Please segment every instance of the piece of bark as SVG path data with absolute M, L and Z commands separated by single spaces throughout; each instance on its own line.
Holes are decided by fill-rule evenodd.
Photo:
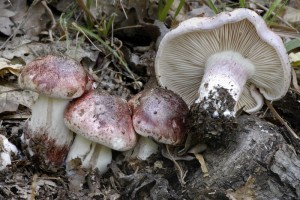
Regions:
M 205 178 L 200 170 L 193 175 L 193 179 L 189 181 L 186 188 L 188 194 L 191 199 L 255 199 L 259 200 L 268 199 L 300 199 L 299 191 L 300 185 L 300 159 L 293 150 L 293 146 L 288 146 L 276 126 L 253 116 L 242 116 L 238 118 L 239 129 L 234 133 L 227 133 L 224 146 L 217 149 L 208 148 L 204 155 L 210 176 Z M 243 193 L 243 197 L 239 196 L 241 191 L 249 190 Z

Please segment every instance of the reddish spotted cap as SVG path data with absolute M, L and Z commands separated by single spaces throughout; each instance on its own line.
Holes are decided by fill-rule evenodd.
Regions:
M 188 112 L 188 107 L 184 101 L 180 96 L 169 90 L 161 88 L 154 88 L 156 89 L 145 90 L 138 94 L 133 97 L 129 102 L 130 105 L 133 112 L 133 125 L 136 132 L 141 135 L 145 137 L 150 137 L 158 142 L 168 144 L 175 145 L 183 143 L 186 137 L 185 126 L 185 119 Z
M 85 92 L 86 88 L 90 86 L 91 80 L 88 76 L 83 67 L 79 63 L 72 59 L 65 57 L 49 55 L 48 56 L 39 58 L 26 65 L 23 69 L 19 77 L 19 84 L 21 88 L 30 90 L 51 97 L 66 99 L 71 99 L 76 98 L 80 96 Z
M 67 108 L 64 115 L 64 120 L 67 127 L 76 133 L 85 137 L 94 142 L 99 143 L 115 150 L 122 151 L 128 150 L 134 147 L 136 143 L 136 135 L 132 125 L 131 113 L 127 102 L 121 98 L 109 94 L 103 91 L 92 90 L 70 103 Z

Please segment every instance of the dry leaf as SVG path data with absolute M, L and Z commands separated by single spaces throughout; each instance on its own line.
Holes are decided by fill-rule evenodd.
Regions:
M 285 9 L 285 13 L 283 17 L 283 19 L 291 23 L 300 22 L 300 10 L 298 10 L 288 6 L 286 6 Z
M 6 17 L 0 17 L 0 32 L 3 33 L 3 34 L 8 36 L 12 34 L 12 26 L 14 25 L 10 19 Z
M 6 86 L 1 86 L 0 84 L 0 113 L 7 111 L 9 111 L 13 112 L 18 110 L 19 103 L 20 104 L 30 108 L 33 104 L 36 99 L 37 99 L 38 95 L 39 94 L 29 91 L 19 91 L 15 89 L 17 88 Z
M 65 55 L 73 58 L 78 61 L 86 60 L 90 60 L 92 64 L 97 60 L 98 51 L 94 50 L 92 46 L 87 43 L 80 46 L 77 44 L 76 40 L 69 40 L 68 43 L 64 41 L 58 41 L 51 43 L 46 43 L 34 42 L 27 40 L 23 38 L 16 37 L 12 43 L 7 44 L 6 49 L 0 52 L 0 57 L 10 60 L 15 59 L 19 59 L 23 63 L 27 64 L 32 61 L 38 57 L 47 55 L 51 54 L 58 55 Z
M 37 3 L 37 4 L 30 8 L 30 12 L 27 14 L 25 23 L 24 24 L 22 27 L 22 28 L 25 32 L 27 36 L 33 36 L 31 37 L 37 36 L 42 32 L 40 31 L 46 30 L 46 26 L 49 21 L 51 20 L 47 13 L 45 7 L 41 4 L 43 3 Z
M 15 75 L 18 76 L 23 66 L 19 64 L 10 64 L 10 61 L 4 58 L 0 58 L 0 77 L 3 77 L 5 74 L 10 73 Z
M 226 196 L 231 200 L 254 200 L 256 199 L 255 194 L 254 186 L 253 185 L 255 181 L 255 178 L 251 176 L 250 176 L 244 186 L 243 186 L 239 188 L 235 191 L 233 192 L 231 191 L 227 191 L 227 195 Z
M 14 24 L 13 23 L 10 18 L 11 17 L 15 15 L 15 12 L 12 11 L 7 8 L 10 6 L 8 2 L 6 1 L 1 1 L 0 4 L 0 32 L 8 36 L 12 34 L 12 28 Z

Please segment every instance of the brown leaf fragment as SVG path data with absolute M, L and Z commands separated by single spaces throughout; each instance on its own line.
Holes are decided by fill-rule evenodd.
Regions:
M 10 61 L 4 58 L 0 58 L 0 77 L 2 77 L 6 74 L 10 73 L 15 75 L 18 76 L 23 66 L 20 64 L 11 64 Z
M 231 200 L 254 200 L 256 199 L 255 195 L 255 191 L 253 185 L 255 181 L 255 178 L 251 176 L 250 176 L 244 186 L 243 186 L 239 188 L 235 191 L 227 191 L 227 195 L 226 196 Z

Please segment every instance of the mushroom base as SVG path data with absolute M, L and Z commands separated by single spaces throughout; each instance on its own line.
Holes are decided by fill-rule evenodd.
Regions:
M 69 149 L 69 145 L 56 145 L 56 140 L 52 139 L 47 136 L 49 133 L 45 130 L 42 129 L 38 130 L 39 134 L 37 134 L 29 128 L 28 123 L 24 128 L 24 133 L 22 137 L 23 143 L 24 143 L 23 148 L 25 148 L 29 155 L 33 160 L 37 161 L 40 165 L 44 165 L 47 169 L 49 164 L 55 166 L 61 166 L 63 163 Z
M 101 175 L 108 171 L 108 165 L 111 163 L 112 159 L 112 152 L 110 148 L 106 147 L 105 146 L 94 142 L 85 138 L 80 135 L 76 135 L 76 137 L 71 147 L 66 160 L 66 169 L 69 174 L 70 174 L 79 167 L 86 169 L 97 169 Z
M 233 131 L 237 126 L 235 117 L 231 115 L 215 115 L 214 113 L 216 112 L 215 101 L 207 101 L 203 100 L 198 103 L 194 103 L 190 108 L 187 118 L 187 124 L 188 134 L 198 134 L 200 138 L 196 141 L 190 141 L 194 143 L 189 145 L 192 146 L 199 143 L 199 142 L 203 143 L 205 141 L 218 139 L 216 140 L 222 140 L 222 133 L 229 133 Z M 232 96 L 228 93 L 227 89 L 222 88 L 218 88 L 218 102 L 222 103 L 218 111 L 219 112 L 225 113 L 229 110 L 233 110 L 236 103 Z M 211 93 L 209 98 L 213 98 L 216 94 Z
M 46 165 L 50 164 L 56 166 L 62 165 L 67 154 L 70 146 L 73 140 L 73 133 L 64 125 L 63 116 L 64 111 L 69 101 L 69 100 L 58 99 L 54 98 L 49 98 L 45 96 L 40 95 L 38 99 L 35 103 L 32 108 L 32 115 L 30 120 L 26 123 L 24 128 L 23 143 L 25 143 L 26 150 L 28 151 L 30 156 L 33 156 Z
M 146 160 L 152 155 L 158 153 L 158 151 L 159 145 L 149 138 L 141 136 L 138 141 L 137 145 L 131 150 L 124 152 L 124 154 L 127 160 L 133 159 L 137 158 L 141 160 Z

